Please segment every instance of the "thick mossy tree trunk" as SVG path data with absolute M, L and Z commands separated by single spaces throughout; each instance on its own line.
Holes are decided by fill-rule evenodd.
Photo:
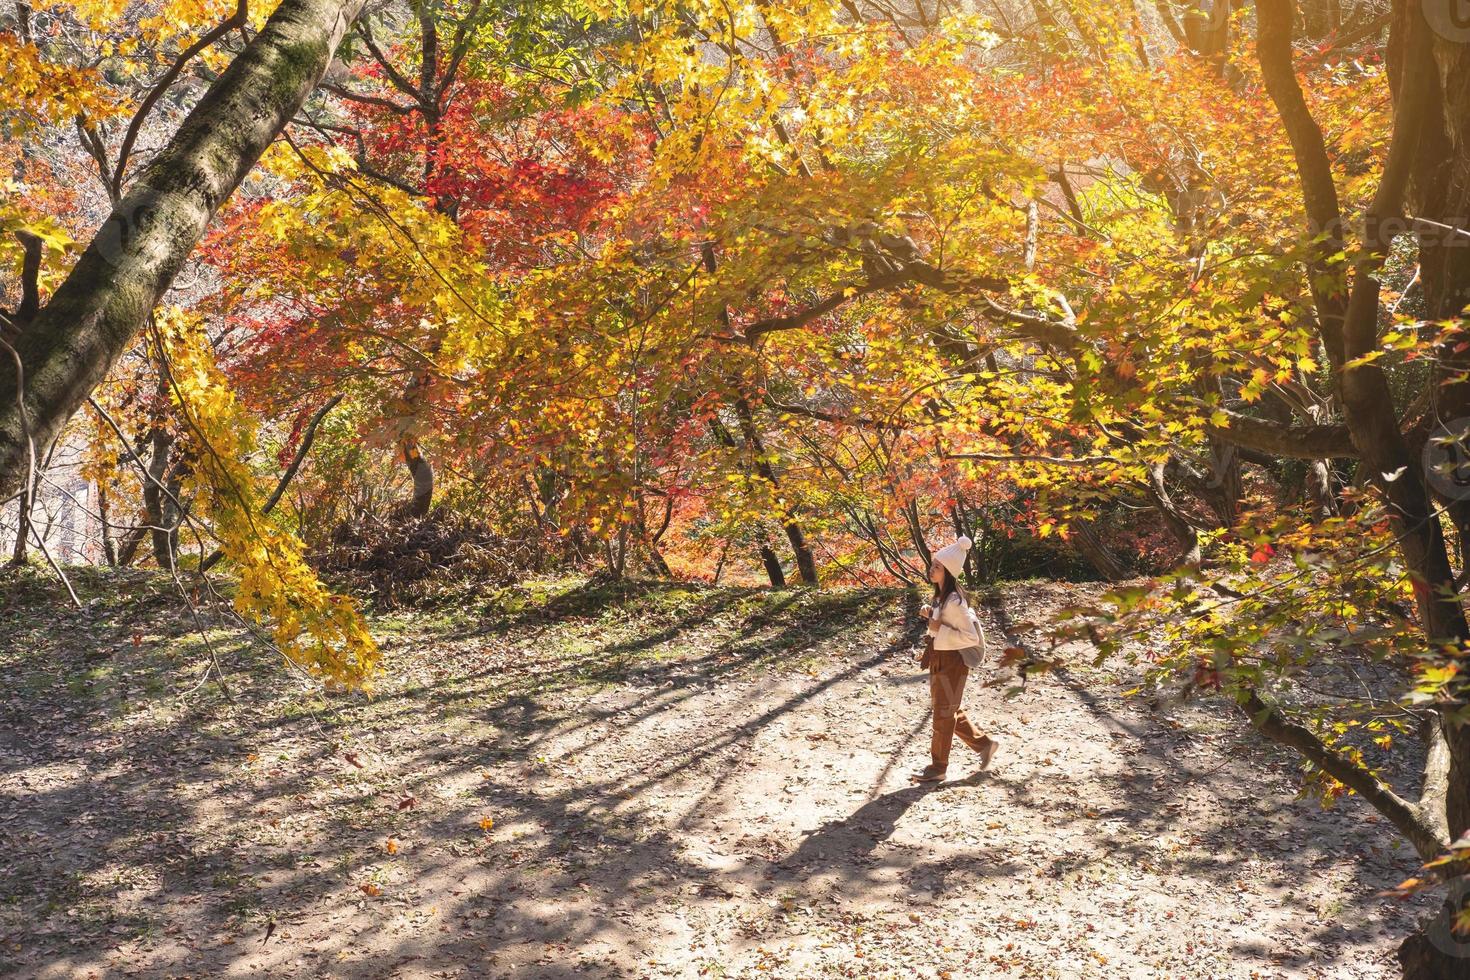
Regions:
M 0 363 L 0 497 L 9 496 L 23 484 L 29 446 L 49 446 L 63 426 L 134 338 L 219 209 L 316 86 L 343 37 L 362 9 L 363 0 L 283 0 L 264 27 L 209 89 L 162 152 L 158 154 L 120 202 L 51 299 L 17 341 L 24 376 L 8 361 Z

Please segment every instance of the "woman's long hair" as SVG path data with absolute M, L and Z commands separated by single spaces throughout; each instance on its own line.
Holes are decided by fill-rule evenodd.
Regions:
M 958 595 L 963 603 L 968 605 L 968 598 L 953 573 L 946 566 L 941 566 L 943 570 L 943 584 L 934 586 L 934 593 L 932 601 L 932 605 L 935 610 L 941 608 L 951 595 Z

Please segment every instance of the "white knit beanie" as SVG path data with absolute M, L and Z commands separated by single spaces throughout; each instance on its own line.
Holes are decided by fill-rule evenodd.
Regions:
M 933 556 L 935 560 L 941 563 L 954 576 L 958 579 L 962 573 L 967 552 L 972 547 L 972 540 L 967 536 L 962 535 L 952 543 L 936 551 Z

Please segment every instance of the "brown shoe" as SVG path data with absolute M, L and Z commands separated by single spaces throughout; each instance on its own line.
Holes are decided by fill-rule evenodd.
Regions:
M 942 782 L 945 778 L 946 769 L 935 767 L 933 764 L 927 766 L 921 771 L 912 775 L 910 780 L 917 783 L 933 783 Z
M 997 748 L 997 742 L 992 738 L 986 736 L 984 745 L 978 750 L 980 757 L 980 769 L 983 771 L 989 768 L 992 758 Z

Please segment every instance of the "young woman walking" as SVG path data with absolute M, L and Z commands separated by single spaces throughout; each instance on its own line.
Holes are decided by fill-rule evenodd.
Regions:
M 912 777 L 915 782 L 939 782 L 945 779 L 952 742 L 955 734 L 980 756 L 980 769 L 988 768 L 997 743 L 988 736 L 979 734 L 960 707 L 969 670 L 980 665 L 984 657 L 985 643 L 983 631 L 957 581 L 972 543 L 968 537 L 962 536 L 954 542 L 936 552 L 929 573 L 934 592 L 932 604 L 923 606 L 920 613 L 928 622 L 925 648 L 919 662 L 929 670 L 933 725 L 930 764 Z

